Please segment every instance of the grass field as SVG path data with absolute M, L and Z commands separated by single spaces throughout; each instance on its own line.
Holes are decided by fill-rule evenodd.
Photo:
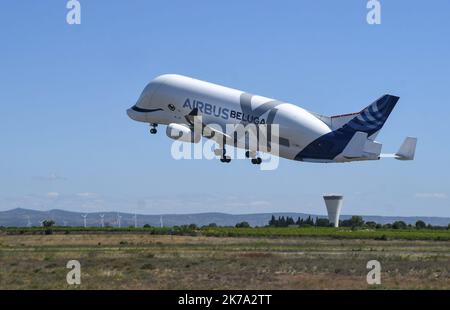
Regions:
M 158 235 L 124 232 L 83 234 L 79 233 L 44 235 L 9 235 L 4 232 L 0 236 L 0 289 L 215 289 L 388 289 L 450 289 L 450 241 L 437 241 L 432 238 L 423 238 L 429 240 L 377 240 L 366 238 L 332 238 L 325 236 L 305 236 L 263 237 L 225 237 Z M 66 262 L 73 259 L 80 260 L 82 270 L 81 285 L 77 287 L 66 284 Z M 382 284 L 378 286 L 369 286 L 366 282 L 366 263 L 373 259 L 380 261 L 382 268 L 381 278 Z
M 364 239 L 387 240 L 427 240 L 450 241 L 450 229 L 416 229 L 412 228 L 408 229 L 352 229 L 348 227 L 305 227 L 301 228 L 275 227 L 238 228 L 232 227 L 205 227 L 192 229 L 187 226 L 177 227 L 165 227 L 161 228 L 157 227 L 140 228 L 128 227 L 123 228 L 111 227 L 104 228 L 96 227 L 65 227 L 57 226 L 51 228 L 52 233 L 62 233 L 66 234 L 75 233 L 85 233 L 89 234 L 96 233 L 119 233 L 167 235 L 230 237 L 311 237 L 343 239 Z M 0 228 L 0 233 L 16 235 L 19 234 L 42 234 L 48 229 L 41 227 L 36 227 L 28 228 L 21 227 L 17 228 Z

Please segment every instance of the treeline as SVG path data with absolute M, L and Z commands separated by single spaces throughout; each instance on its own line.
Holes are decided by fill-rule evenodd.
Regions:
M 407 224 L 403 221 L 396 221 L 392 223 L 380 224 L 373 221 L 369 221 L 365 222 L 361 216 L 353 216 L 349 219 L 339 221 L 339 226 L 342 227 L 361 228 L 378 229 L 409 229 L 413 228 L 418 229 L 450 229 L 450 223 L 447 227 L 443 226 L 435 226 L 428 224 L 421 220 L 416 221 L 415 225 Z M 269 227 L 331 227 L 332 225 L 328 219 L 316 217 L 315 220 L 313 217 L 309 216 L 305 219 L 299 217 L 296 221 L 291 217 L 279 216 L 277 219 L 273 214 L 268 224 Z
M 311 227 L 315 226 L 320 227 L 326 227 L 331 226 L 331 225 L 328 219 L 320 218 L 316 217 L 314 220 L 313 217 L 309 216 L 305 219 L 298 217 L 296 221 L 294 218 L 287 216 L 288 217 L 281 216 L 277 218 L 276 219 L 274 215 L 273 214 L 268 224 L 268 226 L 273 227 L 289 227 L 293 226 L 304 227 Z
M 93 227 L 59 226 L 52 220 L 44 220 L 41 227 L 32 227 L 28 228 L 22 227 L 4 227 L 0 226 L 0 232 L 4 231 L 24 233 L 38 233 L 43 232 L 46 234 L 52 234 L 53 230 L 60 232 L 62 231 L 68 233 L 71 231 L 128 231 L 165 231 L 175 233 L 173 234 L 192 232 L 214 228 L 252 228 L 248 221 L 240 222 L 233 226 L 220 226 L 215 223 L 211 223 L 207 225 L 199 226 L 195 224 L 159 228 L 146 224 L 142 227 L 136 227 L 132 226 L 119 228 L 107 226 L 103 228 L 99 227 Z M 414 225 L 405 223 L 404 221 L 396 221 L 392 223 L 380 224 L 373 221 L 369 221 L 365 222 L 361 216 L 352 216 L 351 218 L 339 221 L 339 227 L 348 227 L 354 229 L 409 229 L 450 230 L 450 224 L 447 226 L 435 226 L 428 224 L 421 220 L 416 221 Z M 277 219 L 273 214 L 267 225 L 262 226 L 261 228 L 266 227 L 282 228 L 284 227 L 297 228 L 318 227 L 333 227 L 327 218 L 322 218 L 309 216 L 306 218 L 297 218 L 296 220 L 292 217 L 279 216 Z

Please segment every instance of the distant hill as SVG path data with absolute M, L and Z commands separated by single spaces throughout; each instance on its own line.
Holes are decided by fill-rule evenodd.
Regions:
M 159 226 L 161 217 L 163 221 L 164 226 L 171 226 L 189 224 L 195 224 L 199 226 L 215 223 L 221 226 L 233 226 L 237 223 L 247 221 L 252 226 L 262 226 L 267 225 L 272 215 L 279 216 L 289 216 L 295 219 L 299 217 L 305 218 L 310 215 L 314 217 L 325 217 L 322 215 L 318 215 L 301 213 L 276 212 L 272 213 L 250 214 L 201 213 L 197 214 L 187 214 L 137 215 L 137 223 L 139 227 L 148 224 L 154 226 Z M 0 212 L 0 226 L 6 227 L 11 226 L 24 227 L 28 225 L 28 219 L 32 226 L 40 226 L 41 221 L 48 219 L 54 220 L 58 225 L 77 226 L 83 226 L 83 213 L 60 210 L 41 211 L 19 208 Z M 96 212 L 87 214 L 87 226 L 100 226 L 101 222 L 100 214 L 104 214 L 104 221 L 105 225 L 114 226 L 118 226 L 118 214 L 121 218 L 121 227 L 134 226 L 134 214 L 118 212 Z M 383 224 L 401 220 L 409 224 L 414 224 L 419 219 L 433 225 L 446 226 L 450 223 L 450 218 L 438 217 L 406 217 L 384 216 L 363 216 L 365 221 L 372 221 Z M 351 215 L 341 215 L 340 220 L 348 219 Z

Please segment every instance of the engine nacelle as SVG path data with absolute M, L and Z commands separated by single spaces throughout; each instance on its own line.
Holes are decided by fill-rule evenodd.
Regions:
M 191 130 L 187 125 L 172 123 L 167 126 L 166 130 L 166 134 L 169 138 L 180 141 L 193 143 L 197 143 L 200 141 L 201 137 L 201 133 L 195 133 L 195 135 L 193 130 Z

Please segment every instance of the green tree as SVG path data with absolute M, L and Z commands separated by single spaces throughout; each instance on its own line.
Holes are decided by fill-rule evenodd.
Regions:
M 392 224 L 392 228 L 395 229 L 404 229 L 408 226 L 407 225 L 404 221 L 396 221 Z
M 418 220 L 417 222 L 416 220 L 415 227 L 418 229 L 422 229 L 426 228 L 426 223 L 423 221 L 422 220 Z
M 295 225 L 295 222 L 293 218 L 291 217 L 287 217 L 286 222 L 286 226 L 293 225 Z
M 377 223 L 373 221 L 370 221 L 366 222 L 366 224 L 369 228 L 373 229 L 377 227 Z
M 237 228 L 249 228 L 250 226 L 250 224 L 248 222 L 244 221 L 239 223 L 238 223 L 234 226 Z
M 318 227 L 326 227 L 330 226 L 330 223 L 328 219 L 324 218 L 316 218 L 316 223 L 314 224 Z
M 314 221 L 312 217 L 311 216 L 307 216 L 309 217 L 305 220 L 305 224 L 309 225 L 314 226 Z
M 301 226 L 305 223 L 304 222 L 303 218 L 298 217 L 297 221 L 296 222 L 297 225 Z
M 44 227 L 48 228 L 53 226 L 55 225 L 55 221 L 51 220 L 44 220 L 42 223 L 43 227 Z
M 342 221 L 342 226 L 347 227 L 352 227 L 354 228 L 361 227 L 364 225 L 364 221 L 361 216 L 352 216 L 350 219 Z
M 269 222 L 269 226 L 275 226 L 277 225 L 277 221 L 274 215 L 273 214 Z

